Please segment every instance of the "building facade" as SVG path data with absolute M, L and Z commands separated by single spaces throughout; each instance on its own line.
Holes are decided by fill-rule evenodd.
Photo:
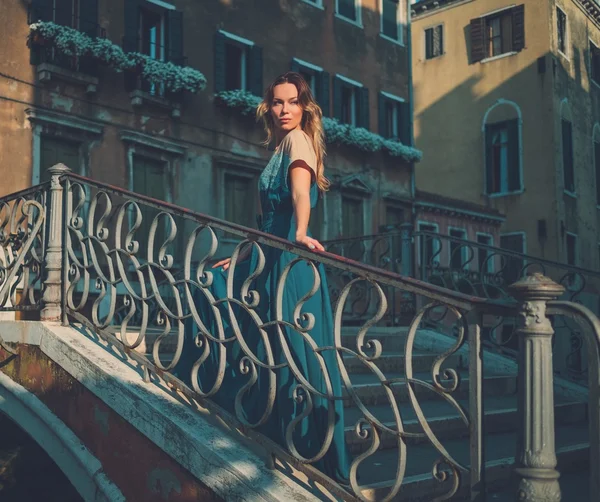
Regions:
M 584 0 L 524 0 L 517 4 L 502 0 L 425 0 L 412 5 L 413 74 L 415 93 L 415 146 L 427 152 L 416 173 L 416 184 L 421 189 L 444 196 L 460 196 L 465 201 L 482 205 L 506 215 L 506 220 L 494 245 L 535 256 L 595 270 L 600 266 L 600 60 L 598 50 L 600 42 L 600 8 L 595 2 Z
M 94 0 L 9 0 L 1 5 L 0 34 L 0 165 L 2 169 L 1 196 L 47 180 L 46 169 L 59 161 L 82 175 L 254 228 L 257 209 L 257 178 L 272 152 L 263 146 L 264 132 L 249 111 L 268 83 L 278 75 L 291 69 L 304 73 L 329 122 L 326 173 L 333 185 L 310 223 L 315 234 L 323 239 L 372 233 L 382 225 L 412 221 L 413 161 L 420 155 L 412 146 L 409 29 L 409 5 L 401 0 L 214 0 L 199 2 L 191 0 Z M 195 93 L 173 88 L 159 79 L 149 78 L 153 67 L 146 59 L 200 70 L 206 79 L 206 88 Z M 32 33 L 30 24 L 41 20 L 65 27 L 63 42 L 47 34 Z M 102 47 L 82 56 L 70 54 L 64 47 L 83 45 L 102 39 Z M 116 61 L 122 54 L 145 54 L 139 65 L 123 70 Z M 161 66 L 157 71 L 172 72 L 173 66 Z M 111 57 L 113 46 L 119 46 L 120 53 Z

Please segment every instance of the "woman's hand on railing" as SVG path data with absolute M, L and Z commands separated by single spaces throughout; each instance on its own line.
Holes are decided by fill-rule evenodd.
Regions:
M 222 267 L 225 272 L 230 267 L 231 257 L 218 261 L 214 264 L 212 268 L 217 268 Z M 237 260 L 239 262 L 243 262 L 250 254 L 251 248 L 250 244 L 240 251 Z
M 325 251 L 324 246 L 317 240 L 306 235 L 296 235 L 296 243 L 307 247 L 311 250 L 316 251 Z

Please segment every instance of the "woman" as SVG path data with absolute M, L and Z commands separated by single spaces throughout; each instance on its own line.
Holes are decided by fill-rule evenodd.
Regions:
M 249 246 L 238 257 L 235 267 L 231 267 L 231 257 L 215 263 L 211 286 L 199 289 L 194 296 L 194 306 L 198 314 L 188 320 L 182 360 L 178 363 L 177 372 L 181 379 L 196 381 L 195 389 L 211 395 L 212 399 L 286 448 L 305 458 L 321 457 L 314 465 L 338 481 L 347 482 L 349 466 L 344 437 L 343 402 L 324 398 L 299 385 L 298 374 L 305 378 L 313 389 L 326 395 L 340 397 L 342 390 L 335 352 L 325 351 L 318 356 L 311 344 L 321 347 L 333 345 L 333 320 L 324 269 L 301 260 L 288 268 L 298 255 L 263 245 L 264 267 L 249 288 L 255 293 L 241 292 L 244 281 L 260 266 L 259 252 Z M 261 230 L 304 246 L 311 250 L 324 251 L 322 244 L 311 236 L 308 229 L 311 209 L 317 204 L 319 190 L 327 190 L 329 184 L 323 173 L 324 142 L 321 111 L 304 79 L 297 73 L 289 72 L 277 78 L 269 87 L 257 111 L 257 117 L 263 120 L 267 135 L 266 145 L 275 140 L 276 150 L 258 180 L 262 215 Z M 294 315 L 297 305 L 311 292 L 299 311 Z M 191 369 L 202 353 L 201 363 L 196 363 L 197 373 Z M 236 301 L 214 303 L 225 297 Z M 294 418 L 303 417 L 292 429 Z M 252 373 L 256 373 L 256 382 L 251 381 Z M 242 336 L 245 348 L 238 342 Z M 221 383 L 217 374 L 224 374 Z M 282 294 L 276 294 L 283 284 Z

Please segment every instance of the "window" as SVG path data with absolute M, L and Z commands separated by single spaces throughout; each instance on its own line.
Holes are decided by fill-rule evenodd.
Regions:
M 449 264 L 451 269 L 456 270 L 461 270 L 466 267 L 466 263 L 468 254 L 468 250 L 464 244 L 458 241 L 450 240 L 449 243 Z M 467 240 L 467 233 L 465 229 L 449 228 L 449 236 L 463 240 Z
M 50 21 L 60 25 L 76 29 L 91 37 L 96 38 L 99 34 L 97 2 L 93 2 L 78 0 L 57 1 L 53 0 L 38 0 L 31 3 L 29 14 L 29 22 Z M 80 71 L 91 74 L 95 72 L 94 62 L 89 58 L 79 58 L 75 56 L 67 56 L 63 53 L 50 46 L 42 47 L 34 44 L 31 48 L 31 63 L 36 65 L 42 63 L 50 63 L 72 71 Z
M 141 2 L 134 0 L 125 0 L 124 18 L 125 34 L 123 41 L 123 51 L 128 52 L 139 52 L 159 61 L 169 61 L 179 65 L 184 64 L 183 47 L 183 14 L 170 5 L 165 3 L 161 6 L 148 2 Z M 140 89 L 151 94 L 164 95 L 165 91 L 164 86 L 158 86 L 142 79 L 143 78 L 128 71 L 125 75 L 125 84 L 128 91 Z
M 382 137 L 400 140 L 404 145 L 411 145 L 411 132 L 410 109 L 409 103 L 400 98 L 385 92 L 380 92 L 379 97 L 378 109 L 379 129 L 379 133 Z
M 561 53 L 566 54 L 567 52 L 567 22 L 566 15 L 561 9 L 557 7 L 556 9 L 557 19 L 557 41 L 558 49 Z
M 520 257 L 508 255 L 501 255 L 501 261 L 502 273 L 505 285 L 509 285 L 520 279 L 524 270 L 525 265 L 525 261 Z M 500 236 L 500 248 L 522 254 L 525 254 L 525 234 L 521 232 L 517 232 L 513 233 L 508 233 Z
M 297 58 L 293 58 L 291 66 L 291 70 L 300 73 L 309 85 L 314 96 L 323 111 L 324 116 L 329 116 L 330 101 L 329 96 L 330 92 L 329 83 L 330 76 L 328 72 L 324 72 L 322 68 Z
M 522 189 L 521 182 L 519 143 L 519 126 L 517 118 L 511 120 L 485 125 L 486 153 L 486 191 L 488 195 L 509 193 Z
M 403 28 L 401 20 L 401 0 L 381 0 L 381 34 L 388 38 L 403 44 Z
M 590 57 L 590 77 L 595 83 L 600 84 L 600 50 L 595 44 L 590 41 L 589 47 Z
M 472 19 L 470 23 L 471 39 L 471 62 L 473 63 L 501 55 L 521 51 L 524 47 L 524 5 L 519 5 L 490 15 Z
M 402 247 L 401 224 L 405 222 L 405 213 L 403 208 L 393 205 L 387 204 L 385 210 L 385 224 L 386 230 L 394 233 L 390 243 L 391 249 L 388 249 L 393 260 L 393 266 L 395 267 L 402 263 Z
M 364 229 L 364 201 L 362 198 L 343 195 L 342 198 L 342 236 L 346 238 L 361 236 L 365 234 Z
M 336 15 L 344 19 L 352 22 L 356 24 L 361 25 L 362 21 L 361 10 L 361 0 L 336 0 Z
M 255 208 L 254 191 L 255 189 L 253 177 L 235 174 L 226 171 L 224 178 L 224 220 L 252 228 L 256 226 L 255 221 Z
M 577 245 L 577 235 L 572 233 L 566 232 L 565 236 L 566 256 L 566 264 L 573 266 L 578 266 Z
M 425 59 L 432 59 L 443 55 L 444 51 L 443 38 L 443 25 L 439 25 L 434 27 L 428 28 L 425 31 Z
M 364 128 L 369 129 L 369 100 L 368 89 L 364 87 L 358 82 L 346 78 L 340 75 L 336 75 L 334 79 L 334 116 L 342 123 Z
M 480 246 L 493 246 L 493 238 L 491 235 L 482 233 L 477 233 L 477 244 L 479 245 L 477 249 L 478 267 L 481 275 L 494 273 L 494 259 L 491 255 L 491 251 Z
M 215 93 L 227 90 L 246 90 L 257 96 L 262 96 L 264 92 L 262 78 L 262 48 L 257 46 L 251 41 L 220 30 L 216 33 L 214 42 L 215 56 Z
M 561 122 L 562 130 L 562 149 L 563 171 L 564 190 L 571 193 L 575 193 L 574 173 L 573 156 L 573 148 L 572 125 L 566 118 L 562 118 Z
M 421 270 L 425 270 L 439 263 L 440 243 L 440 238 L 432 235 L 421 235 L 418 236 L 419 262 Z M 418 232 L 438 233 L 438 224 L 418 222 Z M 423 280 L 425 277 L 421 277 Z
M 80 143 L 54 137 L 45 136 L 41 136 L 40 154 L 40 183 L 50 180 L 49 168 L 61 162 L 71 169 L 71 171 L 76 173 L 80 172 Z
M 145 195 L 161 201 L 170 201 L 170 181 L 168 175 L 168 166 L 164 161 L 155 159 L 149 157 L 133 155 L 132 190 L 133 192 Z M 136 233 L 136 238 L 144 242 L 140 242 L 140 249 L 144 249 L 149 242 L 148 237 L 153 220 L 160 213 L 156 209 L 142 204 L 138 204 L 142 214 L 142 222 L 140 227 Z M 154 249 L 157 250 L 164 242 L 167 236 L 165 224 L 166 219 L 161 219 L 156 231 L 154 243 Z

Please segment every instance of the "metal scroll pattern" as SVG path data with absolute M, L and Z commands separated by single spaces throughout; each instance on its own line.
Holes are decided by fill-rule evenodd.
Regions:
M 226 396 L 234 405 L 236 421 L 247 431 L 260 430 L 283 399 L 299 412 L 287 425 L 282 448 L 269 441 L 262 442 L 272 454 L 314 474 L 313 464 L 323 458 L 332 446 L 337 419 L 333 402 L 343 400 L 346 419 L 345 439 L 352 456 L 348 489 L 317 473 L 318 478 L 346 500 L 390 500 L 400 491 L 412 461 L 408 453 L 426 442 L 437 457 L 431 466 L 432 482 L 440 487 L 437 500 L 449 499 L 458 491 L 462 474 L 470 469 L 447 450 L 428 421 L 420 398 L 428 391 L 447 404 L 464 424 L 465 435 L 469 434 L 470 417 L 455 396 L 461 380 L 457 352 L 464 346 L 465 317 L 453 307 L 444 307 L 456 318 L 457 334 L 453 347 L 437 357 L 428 370 L 416 369 L 415 354 L 423 317 L 441 304 L 426 305 L 407 325 L 405 353 L 396 355 L 388 346 L 393 337 L 380 338 L 373 330 L 388 315 L 390 287 L 403 294 L 399 280 L 396 286 L 380 285 L 375 274 L 361 274 L 357 266 L 329 258 L 327 266 L 345 279 L 337 284 L 331 345 L 318 346 L 311 336 L 316 317 L 305 306 L 318 293 L 324 279 L 316 254 L 301 251 L 286 265 L 269 295 L 258 284 L 269 274 L 267 254 L 275 249 L 290 252 L 282 242 L 262 235 L 250 240 L 239 227 L 199 215 L 177 214 L 160 205 L 66 178 L 65 300 L 67 314 L 93 327 L 97 332 L 110 334 L 126 351 L 144 354 L 142 364 L 181 388 L 187 376 L 197 397 L 217 402 L 231 376 L 230 358 L 236 355 L 238 384 L 234 395 Z M 310 277 L 310 285 L 293 307 L 291 318 L 284 318 L 286 291 L 297 266 Z M 297 433 L 316 415 L 326 429 L 317 446 L 308 454 Z M 352 316 L 355 290 L 369 291 L 371 307 L 349 336 L 346 319 Z M 185 337 L 192 336 L 198 355 L 188 375 L 178 375 L 181 381 L 167 377 L 184 355 Z M 215 260 L 232 252 L 224 294 L 219 296 L 213 287 L 220 271 L 211 268 Z M 377 489 L 368 488 L 381 462 L 396 462 L 392 481 Z M 302 342 L 307 356 L 316 361 L 315 370 L 307 375 L 292 353 L 291 339 Z M 283 371 L 293 374 L 295 386 L 283 395 L 277 385 Z M 357 374 L 373 383 L 380 400 L 375 402 L 356 381 Z M 261 408 L 248 411 L 246 398 L 259 389 Z M 237 236 L 241 242 L 229 250 L 222 232 Z M 342 391 L 335 391 L 334 374 L 340 375 Z M 407 423 L 402 415 L 411 407 L 414 418 Z M 251 249 L 250 267 L 241 260 Z M 267 303 L 272 314 L 265 315 Z
M 46 184 L 0 199 L 0 311 L 10 311 L 39 310 L 42 293 L 42 269 L 45 245 L 45 232 Z
M 587 289 L 600 288 L 600 273 L 533 257 L 510 251 L 452 237 L 426 232 L 420 232 L 415 234 L 419 255 L 418 259 L 420 279 L 449 289 L 471 295 L 493 299 L 503 299 L 511 297 L 506 288 L 522 277 L 538 272 L 553 279 L 566 289 L 562 299 L 581 304 Z M 580 327 L 570 319 L 561 316 L 554 319 L 554 325 L 559 345 L 554 352 L 556 369 L 561 375 L 577 381 L 585 381 L 587 373 L 587 360 Z M 517 349 L 517 341 L 513 335 L 515 326 L 514 318 L 488 318 L 484 331 L 487 335 L 488 342 L 510 353 Z M 600 309 L 599 297 L 596 293 L 596 305 Z

